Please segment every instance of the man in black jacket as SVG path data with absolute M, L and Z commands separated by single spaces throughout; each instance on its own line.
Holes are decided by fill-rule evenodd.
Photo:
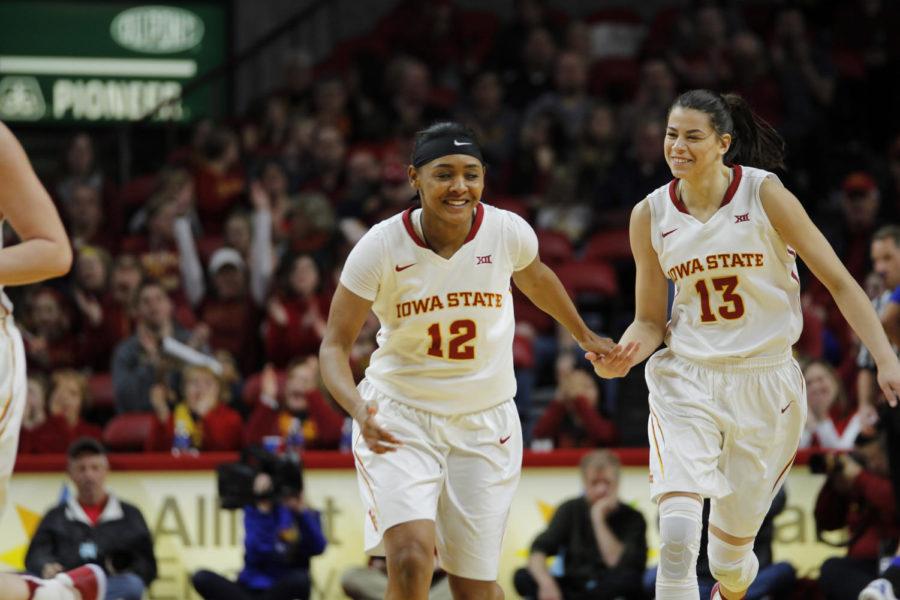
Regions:
M 621 598 L 634 599 L 643 598 L 641 579 L 647 557 L 646 521 L 640 512 L 622 503 L 618 497 L 620 462 L 612 452 L 603 449 L 585 455 L 580 464 L 585 493 L 560 505 L 546 530 L 538 536 L 532 544 L 528 567 L 518 570 L 513 578 L 516 589 L 523 597 L 562 600 L 608 600 Z M 552 576 L 546 566 L 547 556 L 560 556 L 564 563 L 562 576 Z
M 29 547 L 25 561 L 28 571 L 47 579 L 54 577 L 57 573 L 89 563 L 100 565 L 109 572 L 106 600 L 140 600 L 146 587 L 156 578 L 157 568 L 150 532 L 139 509 L 131 504 L 122 501 L 108 491 L 105 484 L 109 466 L 105 450 L 101 444 L 92 438 L 79 438 L 68 448 L 68 473 L 77 490 L 77 496 L 53 508 L 43 517 Z

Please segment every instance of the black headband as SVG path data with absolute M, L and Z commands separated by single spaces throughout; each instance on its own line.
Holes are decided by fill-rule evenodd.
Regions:
M 462 154 L 474 157 L 483 163 L 481 151 L 476 141 L 468 136 L 464 135 L 441 135 L 420 144 L 413 153 L 413 166 L 418 168 L 440 157 L 455 154 Z

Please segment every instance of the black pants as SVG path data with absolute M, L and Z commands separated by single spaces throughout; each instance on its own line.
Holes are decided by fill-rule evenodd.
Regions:
M 308 571 L 297 569 L 277 581 L 273 587 L 267 590 L 252 590 L 236 582 L 229 580 L 214 572 L 203 570 L 196 572 L 192 578 L 192 583 L 196 591 L 206 600 L 309 600 L 311 583 Z
M 819 580 L 819 584 L 826 598 L 830 600 L 840 600 L 855 599 L 868 583 L 877 577 L 877 570 L 878 566 L 876 560 L 866 560 L 843 557 L 834 557 L 826 560 L 821 566 Z
M 895 515 L 900 517 L 900 406 L 893 408 L 885 406 L 880 415 L 880 419 L 884 421 L 886 431 L 888 458 L 890 470 L 890 477 L 893 488 L 895 503 Z
M 641 582 L 641 574 L 606 572 L 590 582 L 581 578 L 555 577 L 565 600 L 611 600 L 619 598 L 626 598 L 630 600 L 642 600 L 646 597 L 643 592 Z M 537 598 L 538 585 L 525 567 L 516 571 L 514 575 L 514 585 L 516 590 L 523 598 L 530 599 Z

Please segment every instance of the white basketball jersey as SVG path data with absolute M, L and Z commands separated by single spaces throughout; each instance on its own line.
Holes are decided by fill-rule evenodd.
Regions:
M 377 345 L 365 377 L 382 394 L 425 411 L 446 415 L 461 414 L 487 409 L 513 397 L 516 391 L 512 354 L 514 319 L 510 283 L 512 273 L 529 265 L 537 255 L 537 238 L 531 227 L 514 213 L 478 203 L 470 233 L 462 247 L 447 260 L 429 249 L 416 227 L 421 211 L 410 209 L 372 227 L 349 254 L 340 281 L 350 291 L 373 302 L 372 308 L 382 325 L 377 335 Z
M 691 216 L 677 194 L 677 179 L 647 196 L 651 212 L 651 240 L 665 275 L 675 283 L 676 293 L 665 341 L 672 351 L 683 357 L 704 360 L 728 357 L 751 357 L 781 354 L 796 342 L 802 330 L 802 321 L 795 251 L 789 247 L 773 228 L 759 199 L 759 188 L 765 178 L 774 175 L 764 170 L 734 165 L 733 179 L 717 212 L 704 224 Z

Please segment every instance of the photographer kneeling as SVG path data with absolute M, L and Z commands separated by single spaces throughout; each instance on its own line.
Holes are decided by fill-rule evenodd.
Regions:
M 854 450 L 851 454 L 829 454 L 810 457 L 810 470 L 815 473 L 825 473 L 827 479 L 816 500 L 815 517 L 817 532 L 823 542 L 821 532 L 848 528 L 848 534 L 847 555 L 826 560 L 821 567 L 819 582 L 826 598 L 840 600 L 855 598 L 868 583 L 877 576 L 880 553 L 883 548 L 896 533 L 893 492 L 888 473 L 885 438 L 883 434 L 871 435 L 861 434 L 856 439 Z
M 197 571 L 192 578 L 193 587 L 205 600 L 220 600 L 225 598 L 237 600 L 306 600 L 310 597 L 311 583 L 309 569 L 311 557 L 321 554 L 327 545 L 322 531 L 319 512 L 306 507 L 298 464 L 296 468 L 297 480 L 273 484 L 273 474 L 262 470 L 256 474 L 252 484 L 256 502 L 244 506 L 245 552 L 245 563 L 235 583 L 208 570 Z M 281 479 L 279 472 L 274 472 L 275 478 Z

